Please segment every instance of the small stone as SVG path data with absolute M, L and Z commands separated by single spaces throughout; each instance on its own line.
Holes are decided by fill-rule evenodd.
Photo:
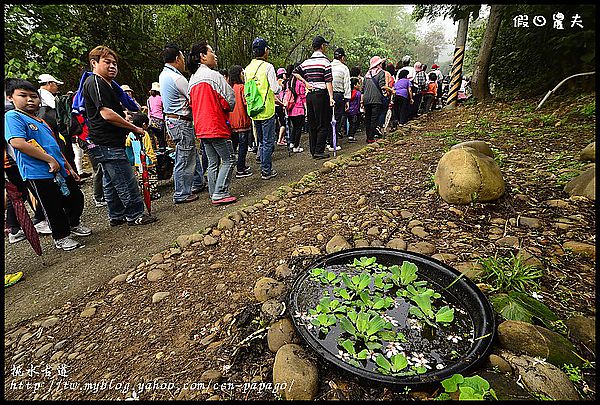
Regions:
M 319 233 L 319 235 L 318 233 L 316 237 L 317 239 L 317 240 L 321 242 L 325 240 L 325 236 L 321 233 Z
M 284 279 L 292 275 L 292 271 L 287 264 L 288 263 L 283 263 L 278 266 L 275 270 L 275 277 L 278 279 Z
M 374 239 L 371 243 L 371 246 L 374 247 L 384 247 L 384 242 L 378 239 Z
M 544 267 L 543 266 L 542 262 L 538 258 L 534 256 L 527 250 L 523 248 L 517 253 L 517 257 L 520 257 L 523 263 L 523 264 L 528 265 L 534 266 L 540 268 Z
M 575 241 L 566 241 L 561 247 L 565 250 L 570 250 L 576 253 L 584 255 L 590 257 L 595 260 L 595 246 L 593 245 Z
M 161 279 L 166 276 L 166 274 L 163 270 L 159 269 L 155 269 L 150 271 L 147 273 L 147 280 L 151 282 L 157 281 Z
M 210 235 L 205 235 L 203 239 L 203 242 L 205 246 L 212 246 L 217 244 L 218 242 L 218 240 Z
M 326 252 L 329 253 L 334 253 L 342 250 L 351 249 L 352 246 L 351 246 L 345 238 L 339 235 L 336 235 L 327 243 L 326 248 Z
M 67 338 L 58 342 L 53 346 L 54 351 L 55 350 L 61 350 L 68 342 Z
M 221 372 L 217 370 L 205 370 L 200 377 L 200 381 L 203 382 L 213 382 L 213 383 L 221 381 L 223 377 Z
M 54 326 L 55 324 L 59 322 L 59 318 L 55 317 L 52 317 L 47 319 L 41 323 L 41 326 L 45 328 Z
M 284 303 L 275 298 L 269 299 L 264 302 L 261 307 L 261 310 L 265 317 L 268 321 L 273 321 L 281 317 L 285 311 L 286 307 Z
M 122 273 L 112 278 L 109 283 L 119 283 L 124 282 L 127 278 L 127 273 Z M 162 255 L 161 256 L 162 258 Z
M 506 236 L 495 241 L 496 246 L 501 247 L 507 247 L 518 248 L 519 246 L 519 240 L 517 237 L 513 236 Z
M 96 307 L 94 306 L 88 306 L 80 313 L 80 317 L 84 318 L 88 318 L 93 316 L 96 312 Z
M 423 224 L 422 221 L 418 220 L 412 220 L 407 224 L 407 228 L 409 228 L 409 229 L 417 226 L 421 226 Z
M 386 245 L 386 247 L 393 249 L 401 250 L 405 250 L 407 246 L 406 242 L 402 239 L 398 238 L 392 238 Z
M 224 229 L 233 229 L 234 225 L 235 227 L 235 222 L 227 217 L 222 217 L 218 222 L 217 229 L 223 230 Z
M 162 254 L 160 253 L 156 253 L 158 254 L 153 255 L 149 262 L 147 263 L 150 265 L 155 264 L 159 264 L 163 263 L 164 259 Z
M 291 321 L 285 318 L 275 322 L 271 325 L 267 334 L 267 339 L 269 350 L 275 354 L 283 345 L 291 343 L 295 343 L 297 339 L 295 331 Z
M 356 205 L 360 207 L 361 206 L 365 205 L 367 201 L 366 197 L 362 196 L 361 196 L 357 202 Z
M 177 245 L 178 244 L 181 248 L 185 248 L 187 247 L 191 244 L 190 235 L 181 235 L 176 238 Z
M 428 235 L 429 237 L 429 233 L 425 231 L 423 227 L 419 226 L 417 226 L 411 229 L 411 233 L 423 239 L 425 239 Z
M 282 295 L 285 291 L 285 285 L 282 283 L 272 278 L 267 277 L 263 277 L 257 281 L 254 287 L 254 295 L 258 302 L 263 302 L 269 299 L 278 297 Z
M 367 231 L 367 235 L 370 236 L 375 236 L 379 235 L 379 228 L 376 226 L 372 226 L 374 227 L 370 227 Z
M 524 217 L 522 215 L 519 219 L 519 226 L 523 226 L 529 228 L 539 228 L 541 225 L 540 220 L 536 218 Z
M 412 212 L 405 210 L 401 210 L 400 212 L 400 216 L 404 219 L 406 219 L 411 218 L 414 214 Z
M 409 244 L 407 250 L 410 251 L 423 254 L 428 255 L 435 253 L 435 247 L 433 244 L 426 242 L 419 242 L 415 243 Z
M 49 350 L 53 347 L 53 343 L 47 343 L 38 349 L 35 353 L 35 357 L 37 358 L 41 357 Z
M 290 228 L 290 232 L 301 232 L 303 229 L 304 228 L 300 225 L 295 225 Z
M 161 301 L 169 295 L 170 295 L 170 292 L 158 292 L 152 295 L 152 303 L 157 303 Z
M 505 373 L 511 373 L 512 369 L 509 363 L 501 357 L 499 356 L 494 354 L 490 354 L 488 361 L 489 361 L 491 367 L 497 367 L 500 372 Z
M 543 203 L 546 205 L 552 207 L 562 208 L 566 208 L 570 207 L 570 205 L 567 201 L 560 199 L 550 199 L 552 200 L 547 200 Z
M 459 209 L 458 209 L 454 207 L 450 207 L 449 209 L 448 207 L 448 211 L 452 212 L 457 215 L 459 216 L 463 216 L 464 214 L 464 212 Z
M 331 216 L 331 221 L 334 222 L 338 220 L 339 220 L 340 216 L 336 213 Z
M 313 256 L 321 254 L 321 253 L 320 249 L 314 246 L 301 246 L 297 248 L 292 252 L 292 257 L 305 256 Z
M 364 239 L 358 239 L 354 241 L 354 244 L 356 248 L 360 248 L 369 247 L 370 245 L 368 241 Z
M 467 277 L 473 280 L 478 278 L 481 274 L 483 270 L 483 266 L 477 262 L 460 262 L 462 263 L 457 263 L 453 265 L 454 268 L 463 274 Z
M 439 253 L 432 255 L 432 259 L 433 258 L 442 262 L 447 263 L 455 262 L 458 258 L 456 255 L 448 253 Z

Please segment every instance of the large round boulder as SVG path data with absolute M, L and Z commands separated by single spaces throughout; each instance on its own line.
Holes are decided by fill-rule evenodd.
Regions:
M 494 201 L 503 195 L 505 190 L 505 183 L 497 163 L 490 157 L 470 147 L 464 147 L 451 150 L 442 156 L 438 164 L 435 175 L 435 183 L 443 200 L 452 204 L 468 204 L 474 201 L 481 202 Z
M 315 364 L 307 358 L 306 354 L 300 345 L 290 343 L 280 347 L 276 354 L 273 369 L 273 383 L 279 388 L 279 393 L 287 400 L 313 400 L 316 396 L 319 387 L 318 370 Z
M 458 149 L 468 147 L 472 148 L 483 154 L 493 158 L 494 156 L 493 152 L 490 147 L 486 142 L 477 140 L 470 141 L 466 141 L 452 146 L 451 149 Z
M 579 158 L 579 160 L 586 161 L 591 161 L 595 162 L 596 157 L 595 156 L 595 142 L 592 142 L 584 148 L 580 153 Z

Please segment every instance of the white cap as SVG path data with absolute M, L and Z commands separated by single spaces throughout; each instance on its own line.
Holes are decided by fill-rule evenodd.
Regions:
M 57 79 L 53 76 L 49 74 L 41 74 L 38 79 L 39 83 L 43 83 L 54 82 L 60 85 L 64 84 L 65 83 Z

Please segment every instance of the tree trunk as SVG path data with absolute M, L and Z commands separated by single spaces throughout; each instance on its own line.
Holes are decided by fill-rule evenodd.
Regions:
M 488 76 L 489 76 L 489 69 L 493 47 L 497 38 L 498 33 L 502 19 L 502 9 L 506 6 L 494 4 L 491 7 L 490 12 L 481 46 L 479 52 L 471 85 L 473 93 L 473 97 L 479 101 L 483 101 L 491 98 Z
M 469 15 L 459 20 L 456 42 L 452 65 L 448 99 L 445 109 L 451 109 L 456 107 L 458 98 L 458 90 L 459 90 L 462 78 L 462 70 L 464 58 L 467 35 L 468 31 Z

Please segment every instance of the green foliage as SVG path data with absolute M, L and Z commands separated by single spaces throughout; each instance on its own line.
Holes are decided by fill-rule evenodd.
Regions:
M 565 364 L 561 367 L 565 372 L 569 378 L 569 380 L 573 382 L 574 383 L 579 383 L 584 380 L 583 379 L 582 370 L 578 367 L 571 364 Z
M 500 313 L 505 319 L 509 320 L 522 321 L 530 323 L 534 323 L 534 319 L 541 321 L 546 327 L 553 328 L 553 322 L 558 321 L 558 318 L 546 305 L 522 292 L 512 291 L 506 294 L 503 293 L 492 296 L 490 300 L 496 312 Z
M 511 254 L 511 257 L 500 257 L 496 256 L 487 258 L 479 258 L 478 262 L 483 266 L 481 280 L 492 285 L 491 292 L 507 292 L 511 291 L 524 292 L 539 291 L 539 286 L 538 279 L 542 277 L 542 270 L 532 265 L 526 265 L 520 256 Z
M 389 362 L 382 354 L 378 354 L 376 358 L 376 363 L 379 367 L 379 371 L 383 374 L 394 375 L 405 375 L 408 373 L 400 373 L 408 366 L 408 362 L 405 356 L 401 354 L 397 354 L 392 356 Z
M 490 388 L 489 382 L 480 376 L 476 375 L 469 377 L 464 377 L 460 374 L 455 374 L 452 376 L 442 381 L 441 383 L 446 395 L 438 398 L 439 399 L 449 399 L 449 393 L 459 392 L 459 400 L 483 400 L 489 397 L 497 399 L 494 390 Z
M 490 81 L 496 92 L 505 91 L 510 92 L 513 96 L 541 96 L 565 78 L 573 74 L 595 70 L 595 26 L 596 10 L 594 5 L 573 4 L 562 4 L 559 10 L 553 5 L 542 5 L 518 4 L 507 6 L 504 15 L 492 55 L 490 70 Z M 535 27 L 530 24 L 530 28 L 514 28 L 513 17 L 521 14 L 532 16 L 539 15 L 545 16 L 548 23 L 543 27 Z M 564 31 L 553 28 L 552 15 L 558 11 L 564 15 Z M 583 21 L 583 28 L 571 27 L 571 19 L 577 13 Z M 572 83 L 564 86 L 576 86 L 577 81 L 575 78 Z
M 591 118 L 595 116 L 596 114 L 595 100 L 592 100 L 592 101 L 584 105 L 582 109 L 581 110 L 581 115 L 582 115 L 587 118 Z

